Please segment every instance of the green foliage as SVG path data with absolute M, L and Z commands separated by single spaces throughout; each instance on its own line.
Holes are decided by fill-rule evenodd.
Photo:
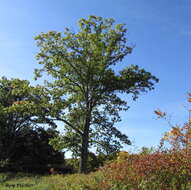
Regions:
M 156 150 L 154 147 L 142 147 L 140 151 L 139 150 L 139 154 L 145 154 L 143 155 L 151 154 L 157 151 Z
M 98 169 L 103 166 L 105 166 L 103 165 L 112 161 L 116 158 L 116 154 L 112 154 L 108 155 L 101 153 L 98 155 L 93 154 L 95 153 L 89 152 L 88 158 L 87 171 L 90 172 L 96 171 Z M 73 172 L 74 173 L 76 173 L 78 171 L 79 161 L 80 161 L 79 158 L 69 158 L 71 159 L 66 159 L 65 162 L 66 167 L 70 168 Z
M 38 128 L 34 130 L 30 130 L 26 133 L 21 136 L 18 137 L 17 145 L 15 149 L 15 153 L 10 161 L 13 164 L 22 170 L 26 172 L 43 173 L 48 173 L 48 168 L 58 166 L 63 166 L 64 164 L 64 154 L 58 151 L 55 151 L 52 146 L 49 145 L 49 139 L 57 135 L 59 133 L 53 129 L 50 129 L 46 130 L 42 128 Z
M 79 159 L 75 158 L 70 158 L 65 160 L 66 162 L 66 166 L 70 168 L 71 169 L 73 173 L 77 173 L 78 171 L 79 163 Z
M 101 17 L 91 16 L 87 19 L 81 19 L 79 22 L 79 31 L 76 33 L 66 28 L 63 34 L 59 32 L 51 31 L 47 33 L 42 33 L 35 38 L 40 49 L 37 58 L 42 68 L 35 70 L 36 78 L 41 77 L 43 73 L 52 77 L 52 81 L 46 81 L 46 86 L 51 96 L 51 101 L 54 106 L 50 111 L 52 117 L 65 124 L 65 135 L 62 139 L 69 150 L 81 156 L 81 172 L 86 170 L 88 155 L 88 148 L 95 146 L 98 152 L 104 152 L 108 154 L 114 152 L 119 151 L 123 144 L 130 144 L 128 137 L 120 132 L 114 125 L 121 120 L 119 112 L 128 108 L 127 102 L 118 95 L 122 93 L 132 95 L 134 100 L 138 97 L 141 92 L 145 92 L 154 89 L 154 83 L 158 82 L 158 79 L 150 73 L 140 68 L 136 65 L 127 66 L 117 73 L 114 67 L 120 64 L 124 57 L 132 52 L 133 47 L 128 44 L 127 35 L 127 30 L 124 24 L 114 24 L 114 19 L 104 19 Z
M 51 163 L 51 159 L 54 163 L 56 158 L 63 161 L 63 155 L 59 152 L 54 150 L 49 144 L 49 139 L 58 136 L 58 132 L 51 128 L 47 130 L 39 127 L 39 124 L 48 124 L 55 127 L 54 122 L 47 118 L 48 113 L 44 112 L 44 107 L 47 107 L 47 102 L 50 100 L 47 91 L 41 86 L 32 87 L 27 80 L 13 79 L 9 80 L 3 76 L 0 80 L 0 148 L 0 167 L 7 168 L 7 170 L 16 170 L 39 171 L 46 166 Z

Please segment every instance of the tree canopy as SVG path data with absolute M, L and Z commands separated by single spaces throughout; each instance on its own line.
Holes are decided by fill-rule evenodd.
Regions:
M 141 92 L 147 92 L 154 89 L 154 84 L 159 81 L 155 76 L 136 65 L 127 65 L 121 71 L 117 72 L 116 69 L 125 56 L 131 53 L 133 48 L 128 42 L 127 37 L 127 27 L 123 24 L 115 24 L 114 19 L 105 19 L 101 17 L 91 16 L 86 19 L 79 20 L 79 31 L 75 32 L 66 27 L 64 33 L 53 31 L 46 33 L 42 33 L 35 38 L 40 49 L 37 58 L 42 68 L 34 70 L 36 78 L 41 77 L 44 73 L 51 77 L 51 80 L 47 80 L 45 83 L 51 97 L 51 104 L 54 105 L 52 109 L 47 109 L 53 118 L 64 123 L 64 127 L 66 131 L 65 140 L 80 153 L 81 160 L 80 165 L 80 171 L 85 173 L 87 164 L 88 150 L 93 144 L 97 144 L 97 147 L 109 152 L 121 148 L 121 143 L 130 144 L 128 137 L 120 132 L 116 127 L 116 123 L 121 120 L 119 112 L 128 109 L 127 102 L 121 98 L 120 94 L 131 94 L 134 100 L 138 97 Z
M 0 79 L 0 151 L 0 166 L 14 166 L 14 169 L 30 168 L 39 167 L 41 164 L 41 168 L 46 167 L 48 163 L 55 162 L 55 158 L 62 160 L 63 156 L 60 152 L 54 150 L 49 144 L 49 139 L 54 137 L 59 134 L 54 130 L 55 124 L 48 119 L 48 113 L 44 113 L 44 108 L 48 101 L 49 100 L 48 95 L 46 97 L 45 89 L 41 86 L 32 87 L 27 80 L 13 79 L 8 80 L 5 76 Z M 49 124 L 54 128 L 46 130 L 40 127 L 39 124 Z

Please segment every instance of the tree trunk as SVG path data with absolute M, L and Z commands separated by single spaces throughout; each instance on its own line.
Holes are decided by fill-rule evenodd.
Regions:
M 84 134 L 82 138 L 82 142 L 81 155 L 80 160 L 79 173 L 86 173 L 87 171 L 88 154 L 88 139 L 87 135 Z
M 90 116 L 87 116 L 85 125 L 83 134 L 82 139 L 82 143 L 81 154 L 80 158 L 79 173 L 86 173 L 87 171 L 88 155 L 88 150 L 89 140 L 89 136 L 90 120 Z

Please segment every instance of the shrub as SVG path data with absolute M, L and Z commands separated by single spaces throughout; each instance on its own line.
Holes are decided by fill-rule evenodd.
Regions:
M 146 188 L 149 189 L 149 186 L 154 187 L 153 189 L 167 189 L 172 188 L 172 184 L 177 189 L 181 189 L 182 184 L 188 184 L 191 179 L 191 154 L 187 154 L 186 156 L 184 152 L 170 152 L 166 153 L 162 152 L 157 152 L 152 154 L 146 155 L 139 155 L 137 154 L 128 156 L 127 160 L 121 161 L 116 161 L 102 168 L 102 171 L 104 175 L 103 185 L 109 189 L 114 185 L 119 183 L 127 186 L 134 189 L 142 189 Z

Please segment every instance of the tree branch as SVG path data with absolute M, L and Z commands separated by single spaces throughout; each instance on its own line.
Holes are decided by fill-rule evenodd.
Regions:
M 61 118 L 58 118 L 57 116 L 56 120 L 61 121 L 68 125 L 69 126 L 78 133 L 82 136 L 83 134 L 79 129 L 75 127 L 70 123 L 66 120 Z

